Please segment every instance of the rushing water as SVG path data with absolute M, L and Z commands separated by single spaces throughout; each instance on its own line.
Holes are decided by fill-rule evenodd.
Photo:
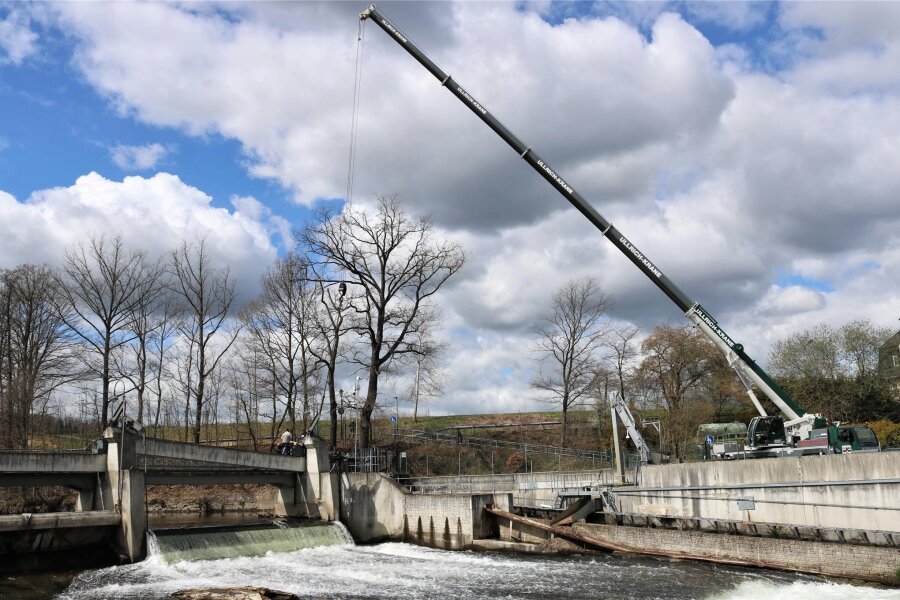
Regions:
M 443 551 L 398 543 L 359 547 L 348 543 L 282 552 L 269 551 L 263 556 L 184 561 L 166 555 L 154 538 L 148 559 L 138 564 L 88 571 L 79 575 L 59 598 L 70 599 L 164 598 L 178 589 L 203 587 L 259 586 L 296 593 L 302 597 L 344 599 L 394 598 L 577 599 L 627 598 L 640 599 L 738 599 L 813 598 L 817 600 L 900 599 L 900 591 L 829 582 L 820 578 L 686 561 L 673 561 L 631 556 L 603 554 L 565 557 Z
M 193 561 L 258 556 L 270 553 L 282 553 L 301 549 L 340 544 L 352 542 L 352 537 L 340 523 L 294 526 L 284 521 L 276 521 L 270 528 L 241 530 L 209 531 L 201 529 L 188 533 L 182 532 L 172 535 L 148 536 L 148 552 L 152 555 L 161 554 L 169 564 L 189 560 Z

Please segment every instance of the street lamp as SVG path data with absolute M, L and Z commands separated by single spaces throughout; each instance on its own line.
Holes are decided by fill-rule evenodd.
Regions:
M 124 390 L 126 383 L 125 382 L 121 380 L 118 380 L 113 383 L 112 389 L 113 393 L 108 402 L 110 409 L 115 401 L 120 403 L 115 409 L 109 419 L 110 423 L 121 421 L 120 425 L 124 428 L 125 406 L 125 395 L 128 391 Z M 116 392 L 116 385 L 121 383 L 123 388 L 122 392 L 118 394 Z

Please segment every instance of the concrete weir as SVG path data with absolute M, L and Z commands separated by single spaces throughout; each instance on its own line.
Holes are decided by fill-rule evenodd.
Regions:
M 89 545 L 112 549 L 124 561 L 140 561 L 146 553 L 146 485 L 264 483 L 274 486 L 276 513 L 343 522 L 357 542 L 402 541 L 448 550 L 498 547 L 532 551 L 544 550 L 543 541 L 557 536 L 584 547 L 809 572 L 900 585 L 900 453 L 893 452 L 647 466 L 628 474 L 626 486 L 611 470 L 419 479 L 404 485 L 381 473 L 337 473 L 321 440 L 308 436 L 304 441 L 305 457 L 287 457 L 144 438 L 132 430 L 109 429 L 95 450 L 78 453 L 0 452 L 0 486 L 53 485 L 77 489 L 78 500 L 75 513 L 23 514 L 0 517 L 0 554 L 64 551 Z M 556 518 L 528 518 L 542 513 Z
M 136 562 L 146 557 L 146 486 L 151 485 L 205 485 L 247 483 L 272 485 L 276 490 L 273 508 L 277 514 L 334 521 L 336 514 L 336 478 L 331 475 L 327 450 L 319 439 L 308 437 L 304 440 L 305 456 L 281 456 L 147 438 L 132 429 L 107 428 L 101 441 L 93 449 L 80 452 L 0 452 L 0 487 L 61 486 L 77 490 L 78 497 L 74 512 L 0 516 L 0 556 L 27 553 L 46 556 L 98 544 L 109 550 L 123 562 Z M 29 565 L 41 563 L 38 555 Z

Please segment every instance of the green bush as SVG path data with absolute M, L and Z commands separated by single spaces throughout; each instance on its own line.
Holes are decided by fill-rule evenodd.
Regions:
M 866 424 L 873 429 L 877 436 L 882 448 L 895 447 L 900 447 L 900 424 L 887 419 L 881 419 L 881 420 L 870 422 Z

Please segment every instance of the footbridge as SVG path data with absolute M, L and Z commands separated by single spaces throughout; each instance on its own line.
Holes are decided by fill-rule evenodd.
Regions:
M 287 456 L 177 442 L 147 437 L 135 429 L 108 428 L 101 439 L 87 450 L 62 452 L 0 451 L 0 487 L 59 486 L 77 490 L 76 512 L 8 515 L 0 516 L 0 549 L 3 553 L 55 549 L 53 537 L 48 531 L 63 532 L 55 538 L 98 536 L 100 529 L 108 534 L 121 558 L 131 562 L 143 559 L 146 552 L 146 485 L 173 485 L 269 484 L 276 488 L 275 512 L 290 516 L 304 516 L 333 520 L 335 513 L 327 450 L 320 441 L 310 436 L 304 439 L 302 456 Z M 84 529 L 84 536 L 72 531 Z

